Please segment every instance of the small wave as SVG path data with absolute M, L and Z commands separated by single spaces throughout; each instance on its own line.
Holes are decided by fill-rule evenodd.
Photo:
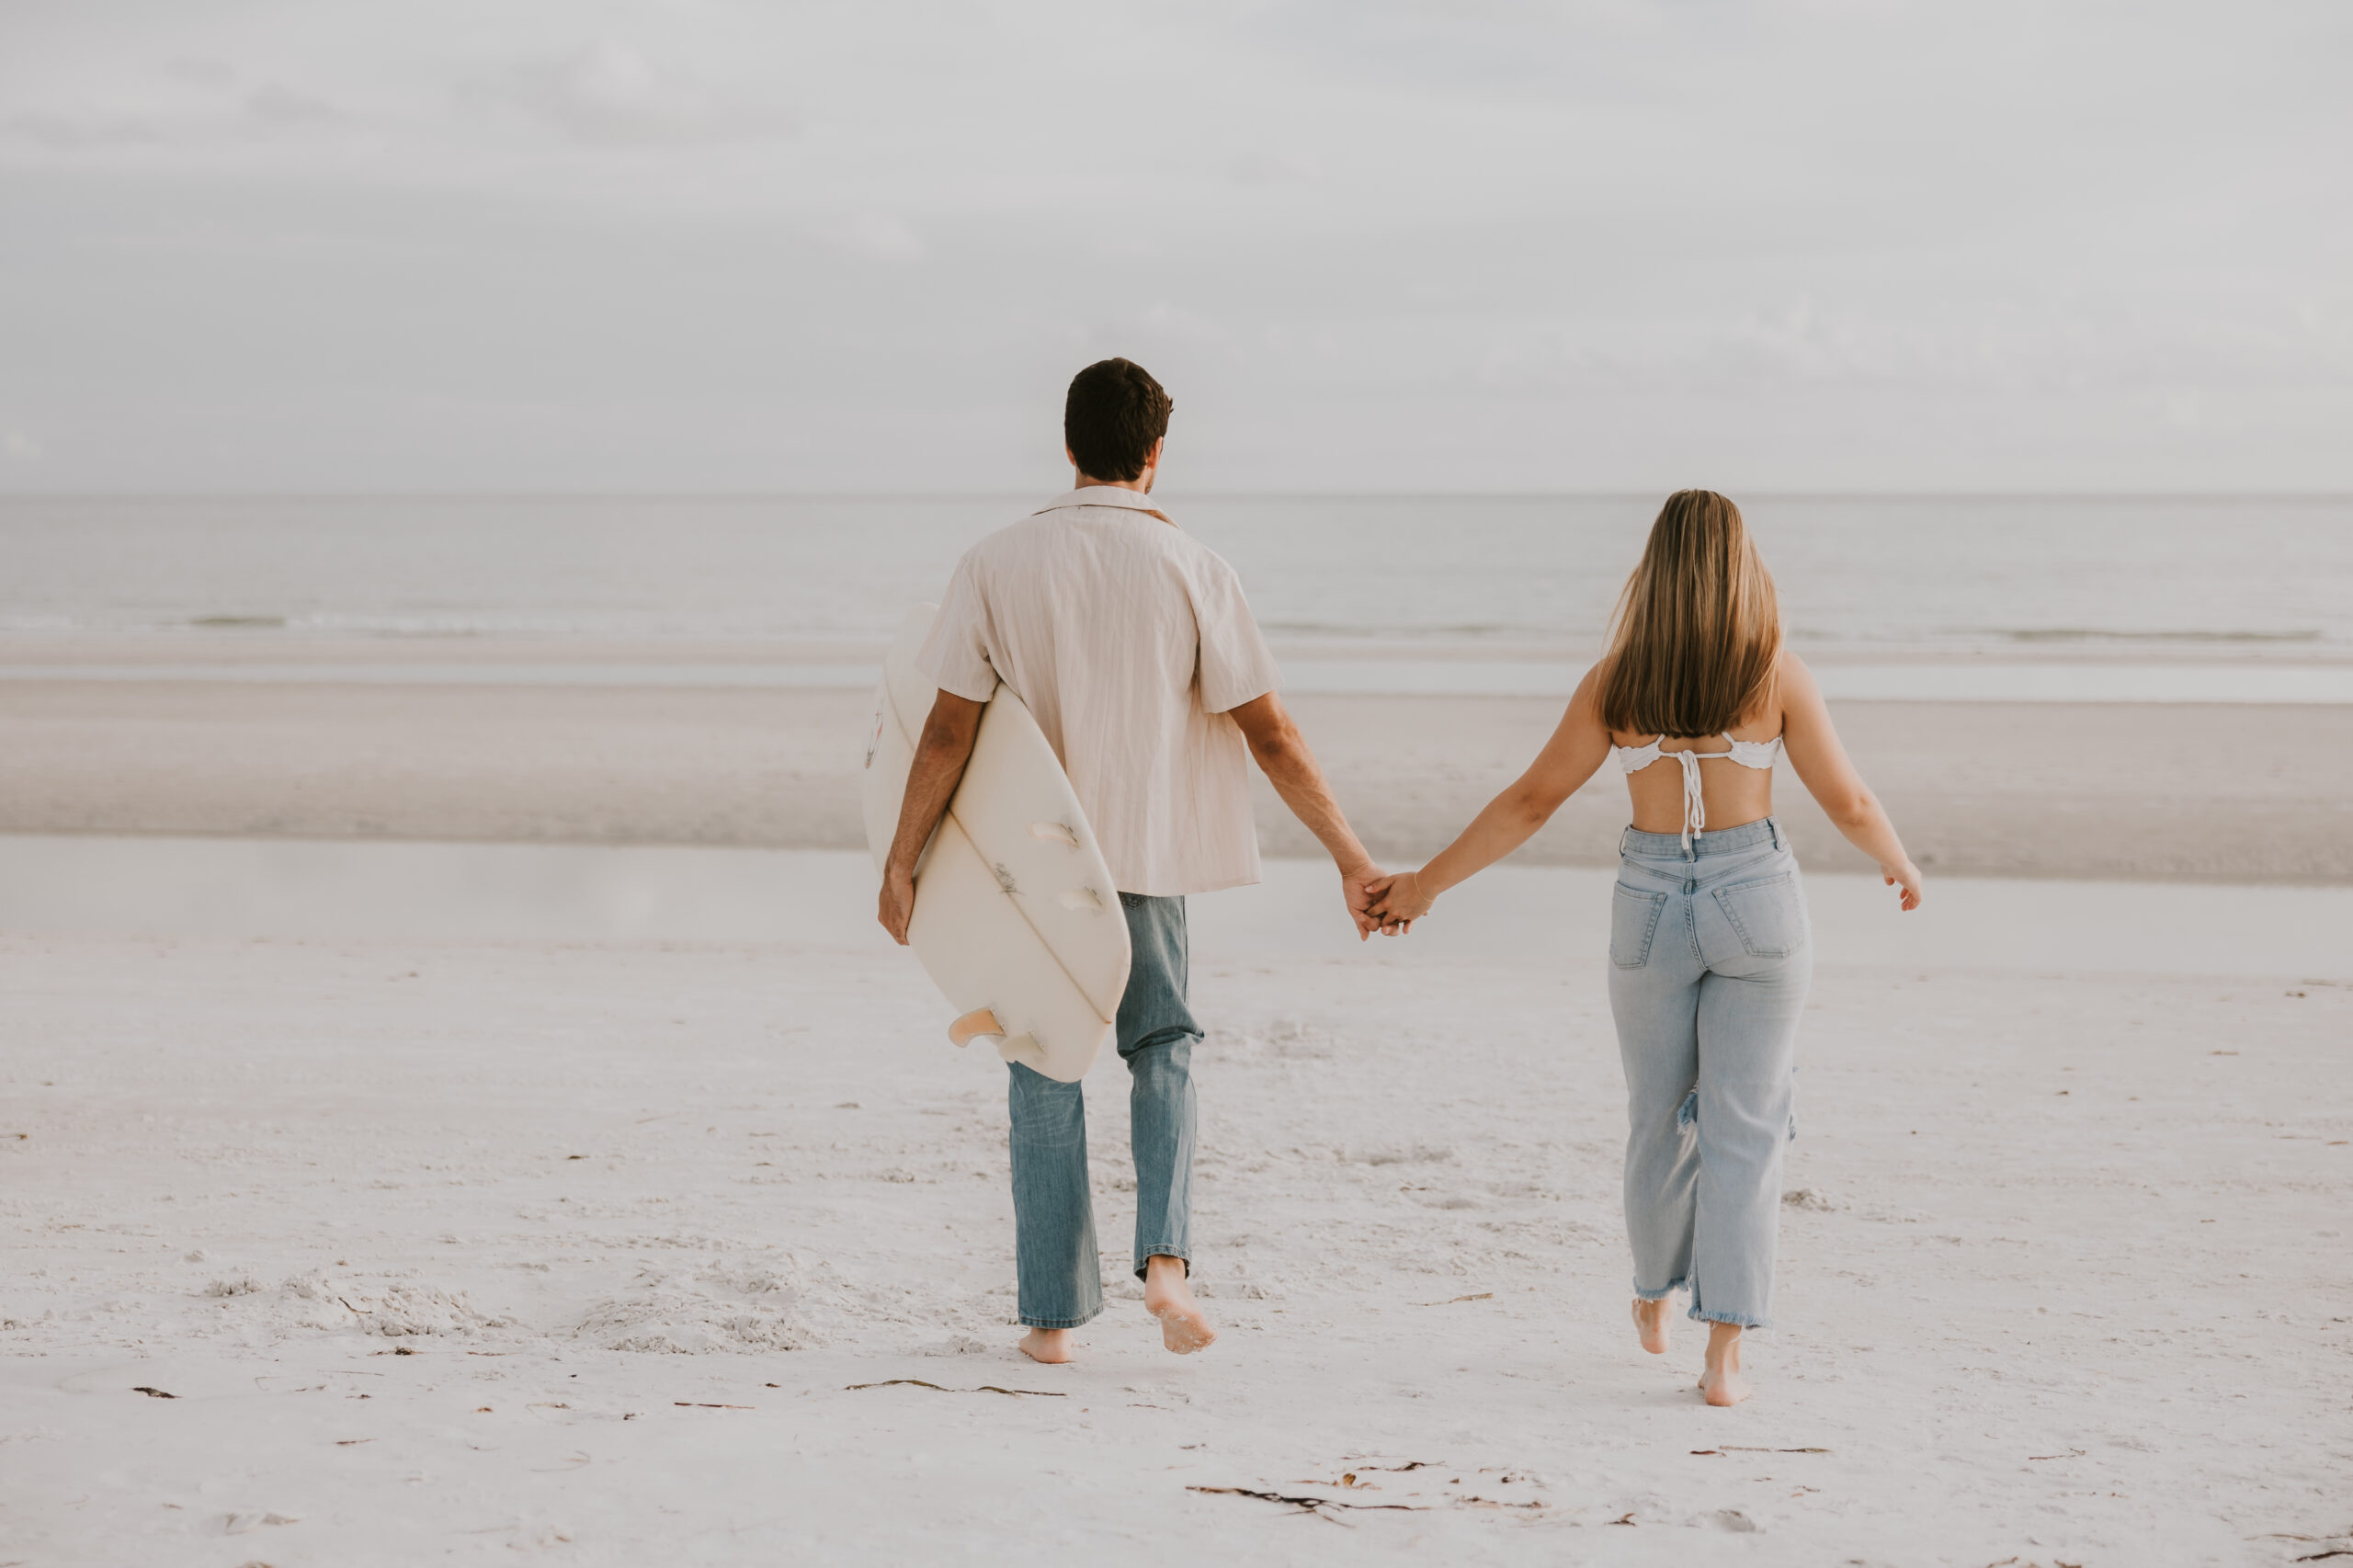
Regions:
M 1262 631 L 1289 636 L 1319 636 L 1342 638 L 1396 637 L 1491 637 L 1558 635 L 1562 629 L 1559 625 L 1507 622 L 1471 622 L 1405 625 L 1384 623 L 1270 619 L 1260 621 Z
M 2311 642 L 2322 641 L 2323 632 L 2316 629 L 2266 631 L 2202 631 L 2189 630 L 2133 631 L 2085 628 L 2035 628 L 2031 629 L 1994 629 L 1992 633 L 2018 642 L 2107 642 L 2128 643 L 2186 643 L 2190 644 Z

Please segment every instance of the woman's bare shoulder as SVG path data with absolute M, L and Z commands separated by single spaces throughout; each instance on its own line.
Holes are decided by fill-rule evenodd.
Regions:
M 1784 648 L 1777 664 L 1774 704 L 1785 733 L 1827 720 L 1825 704 L 1817 678 L 1801 656 Z
M 1588 727 L 1607 737 L 1612 745 L 1620 743 L 1618 735 L 1608 729 L 1602 717 L 1602 694 L 1608 677 L 1607 656 L 1588 667 L 1574 689 L 1563 713 L 1563 724 Z
M 1777 693 L 1783 697 L 1817 695 L 1819 687 L 1813 673 L 1802 658 L 1793 651 L 1785 647 L 1777 655 L 1774 678 Z
M 1819 702 L 1819 688 L 1810 669 L 1798 655 L 1784 647 L 1778 655 L 1764 696 L 1756 709 L 1735 722 L 1731 733 L 1743 742 L 1764 742 L 1786 733 L 1793 713 L 1802 717 L 1810 704 Z

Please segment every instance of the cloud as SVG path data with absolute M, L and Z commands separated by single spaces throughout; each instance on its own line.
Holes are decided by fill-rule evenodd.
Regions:
M 1230 159 L 1226 166 L 1226 176 L 1235 184 L 1249 186 L 1277 185 L 1307 182 L 1322 177 L 1321 161 L 1311 154 L 1259 149 L 1245 152 Z
M 647 433 L 631 483 L 854 483 L 902 444 L 905 411 L 841 386 L 920 384 L 946 430 L 1003 432 L 1008 382 L 1050 399 L 1080 356 L 1129 351 L 1186 387 L 1187 436 L 1215 483 L 1297 483 L 1313 452 L 1358 451 L 1374 481 L 1499 483 L 1528 472 L 1540 418 L 1607 431 L 1579 483 L 1648 476 L 1644 452 L 1772 452 L 1772 474 L 1835 485 L 1896 436 L 1870 482 L 1937 483 L 2037 483 L 2056 472 L 2113 484 L 2347 483 L 2353 381 L 2353 179 L 2339 168 L 2353 99 L 2327 88 L 2347 36 L 2343 0 L 2230 9 L 2157 0 L 2132 17 L 2000 0 L 1991 8 L 1656 0 L 1215 0 L 1204 6 L 762 6 L 756 0 L 418 0 L 395 7 L 299 6 L 294 0 L 16 0 L 48 22 L 0 24 L 0 176 L 10 176 L 0 328 L 14 323 L 9 377 L 40 393 L 49 454 L 0 451 L 0 476 L 25 487 L 119 483 L 307 483 L 415 450 L 415 483 L 523 483 L 616 449 L 605 423 Z M 904 483 L 962 483 L 984 449 L 926 455 Z M 788 451 L 769 439 L 789 409 L 824 409 L 823 435 Z
M 4 122 L 7 139 L 54 152 L 76 153 L 161 144 L 172 140 L 168 127 L 152 118 L 116 112 L 37 110 L 12 115 Z
M 2277 312 L 2177 308 L 2152 320 L 2127 307 L 1939 309 L 1913 301 L 1829 309 L 1802 299 L 1770 311 L 1698 304 L 1680 314 L 1646 313 L 1508 324 L 1479 358 L 1472 382 L 1500 393 L 1604 395 L 1623 391 L 1757 393 L 1841 387 L 1864 397 L 1980 392 L 1988 396 L 2138 389 L 2187 381 L 2211 387 L 2345 383 L 2353 376 L 2353 354 Z M 2168 403 L 2165 417 L 2174 424 L 2195 423 Z
M 247 84 L 230 67 L 209 62 L 175 62 L 167 72 L 168 86 L 134 108 L 125 102 L 141 95 L 126 94 L 26 109 L 0 121 L 0 138 L 45 150 L 71 154 L 129 149 L 186 150 L 240 145 L 286 135 L 305 136 L 358 124 L 356 118 L 323 97 L 268 79 Z
M 903 220 L 880 211 L 862 210 L 815 226 L 816 236 L 834 248 L 849 254 L 889 262 L 907 262 L 921 258 L 926 249 L 920 235 Z
M 767 139 L 790 134 L 798 127 L 792 116 L 776 106 L 736 103 L 679 73 L 659 69 L 638 51 L 612 40 L 599 40 L 579 50 L 470 78 L 460 86 L 460 100 L 473 107 L 517 115 L 573 142 L 597 147 L 681 145 Z
M 225 62 L 209 55 L 176 55 L 165 62 L 162 71 L 166 77 L 212 87 L 231 87 L 235 85 L 239 78 L 236 68 Z
M 325 99 L 274 83 L 264 83 L 244 95 L 243 106 L 249 118 L 267 125 L 305 129 L 331 127 L 347 123 L 352 118 Z

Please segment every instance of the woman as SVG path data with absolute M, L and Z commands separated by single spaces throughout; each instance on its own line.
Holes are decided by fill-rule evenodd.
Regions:
M 1691 1318 L 1711 1324 L 1700 1389 L 1711 1405 L 1733 1405 L 1747 1396 L 1738 1353 L 1743 1330 L 1769 1322 L 1782 1148 L 1792 1133 L 1793 1040 L 1812 968 L 1807 914 L 1793 853 L 1770 808 L 1771 767 L 1783 747 L 1799 778 L 1847 838 L 1875 860 L 1906 912 L 1921 903 L 1921 875 L 1842 748 L 1814 677 L 1784 645 L 1776 590 L 1733 502 L 1708 491 L 1683 491 L 1668 498 L 1620 597 L 1608 653 L 1582 679 L 1557 730 L 1531 767 L 1427 866 L 1374 885 L 1372 912 L 1387 928 L 1410 926 L 1446 891 L 1522 845 L 1609 757 L 1626 773 L 1633 811 L 1612 901 L 1609 992 L 1631 1097 L 1624 1205 L 1635 1263 L 1633 1315 L 1643 1349 L 1665 1352 L 1670 1294 L 1688 1290 Z

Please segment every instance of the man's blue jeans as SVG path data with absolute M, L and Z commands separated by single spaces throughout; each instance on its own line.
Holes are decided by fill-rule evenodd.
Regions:
M 1189 1074 L 1190 1047 L 1202 1036 L 1187 1006 L 1188 949 L 1184 898 L 1119 894 L 1131 937 L 1132 969 L 1115 1019 L 1118 1051 L 1131 1072 L 1131 1146 L 1138 1199 L 1133 1267 L 1140 1278 L 1151 1256 L 1164 1255 L 1189 1260 L 1188 1225 L 1197 1106 Z M 1091 1202 L 1082 1088 L 1077 1083 L 1059 1083 L 1016 1062 L 1009 1065 L 1010 1153 L 1016 1215 L 1019 1320 L 1025 1326 L 1074 1328 L 1094 1319 L 1103 1305 Z

